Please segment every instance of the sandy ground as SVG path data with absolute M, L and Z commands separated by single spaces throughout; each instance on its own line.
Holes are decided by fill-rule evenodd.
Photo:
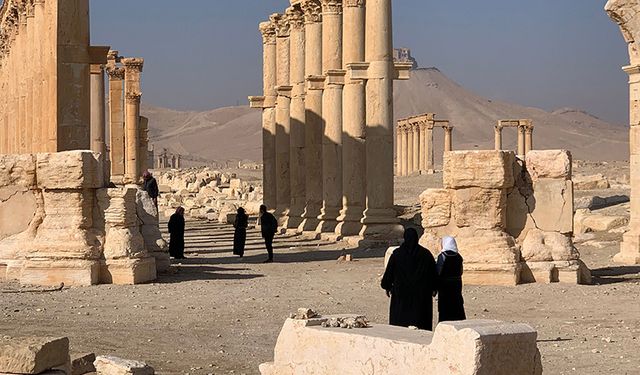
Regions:
M 137 286 L 100 286 L 68 289 L 51 293 L 4 293 L 21 289 L 10 283 L 0 284 L 0 331 L 4 335 L 39 335 L 70 336 L 74 352 L 93 352 L 147 361 L 162 374 L 258 374 L 258 364 L 272 359 L 274 345 L 284 319 L 299 307 L 311 307 L 322 313 L 362 313 L 375 323 L 387 320 L 388 300 L 378 285 L 382 270 L 382 251 L 355 251 L 355 262 L 336 263 L 345 246 L 341 243 L 326 243 L 284 236 L 277 239 L 276 264 L 260 264 L 266 257 L 258 233 L 250 232 L 247 255 L 242 261 L 231 255 L 232 230 L 228 227 L 202 222 L 188 222 L 188 259 L 174 266 L 171 274 L 162 275 L 157 283 Z M 584 261 L 593 269 L 595 284 L 591 286 L 556 285 L 525 285 L 517 287 L 465 287 L 466 308 L 469 318 L 486 318 L 528 323 L 537 329 L 546 374 L 640 374 L 640 266 L 626 267 L 613 264 L 611 258 L 617 251 L 621 234 L 597 232 L 596 237 L 612 244 L 601 249 L 578 245 Z M 398 179 L 398 204 L 409 205 L 424 188 L 438 186 L 439 175 Z M 624 165 L 615 168 L 597 165 L 584 167 L 580 172 L 596 171 L 600 168 L 614 174 L 623 173 Z M 625 204 L 604 209 L 619 213 L 626 212 Z

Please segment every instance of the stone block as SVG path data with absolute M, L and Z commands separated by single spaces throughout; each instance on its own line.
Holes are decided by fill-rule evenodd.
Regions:
M 0 372 L 4 373 L 23 374 L 39 374 L 56 367 L 64 365 L 69 362 L 69 342 L 68 338 L 0 338 Z
M 140 361 L 128 360 L 123 359 L 111 356 L 98 356 L 94 363 L 97 375 L 154 375 L 154 369 L 145 363 Z
M 543 178 L 570 180 L 572 175 L 572 156 L 570 152 L 565 150 L 533 150 L 528 152 L 525 158 L 526 169 L 532 180 L 533 181 Z
M 480 285 L 503 286 L 515 286 L 521 283 L 520 275 L 521 276 L 522 263 L 505 264 L 491 263 L 472 263 L 465 260 L 463 278 L 464 285 Z
M 96 357 L 94 353 L 86 353 L 82 354 L 76 354 L 71 356 L 71 375 L 82 375 L 94 372 L 96 371 L 94 364 Z
M 101 264 L 100 273 L 100 281 L 106 284 L 129 285 L 133 285 L 145 283 L 155 280 L 157 277 L 157 271 L 154 257 L 148 257 L 137 259 L 108 259 Z
M 422 224 L 423 228 L 430 228 L 449 225 L 451 217 L 451 209 L 452 199 L 450 190 L 442 189 L 430 189 L 425 191 L 420 195 L 420 199 L 422 210 Z
M 32 189 L 36 187 L 36 156 L 32 154 L 5 154 L 0 156 L 0 197 L 4 195 L 3 189 L 7 187 L 13 189 L 17 188 L 27 190 Z
M 530 214 L 530 222 L 528 227 L 534 227 L 546 231 L 555 231 L 567 234 L 573 233 L 573 189 L 572 182 L 567 180 L 539 179 L 535 182 L 533 187 L 534 191 L 533 196 L 528 197 L 527 202 Z
M 573 178 L 574 186 L 576 190 L 600 190 L 609 189 L 610 185 L 608 178 L 601 174 L 595 174 L 597 175 L 581 176 L 583 175 L 574 176 Z
M 552 262 L 528 262 L 522 266 L 522 271 L 520 281 L 522 283 L 535 283 L 548 284 L 557 281 L 557 269 Z
M 88 151 L 69 151 L 67 152 L 49 153 L 37 154 L 37 183 L 39 188 L 44 189 L 95 189 L 104 187 L 104 163 L 99 154 Z
M 556 232 L 547 232 L 536 229 L 531 229 L 527 234 L 522 245 L 522 257 L 527 262 L 563 261 L 576 260 L 580 257 L 575 249 L 569 236 Z
M 98 284 L 99 280 L 100 267 L 98 261 L 94 260 L 67 259 L 67 260 L 40 258 L 28 259 L 24 264 L 21 271 L 20 280 L 21 283 L 30 285 L 57 286 L 62 283 L 66 286 L 88 286 Z
M 629 219 L 625 216 L 610 216 L 599 214 L 594 214 L 587 210 L 578 210 L 575 215 L 574 219 L 576 230 L 575 228 L 576 233 L 597 232 L 603 232 L 626 225 Z
M 17 187 L 8 187 L 4 188 L 0 188 L 0 240 L 26 231 L 36 216 L 36 211 L 38 208 L 38 196 L 35 191 Z
M 515 153 L 506 151 L 455 151 L 445 153 L 444 157 L 443 176 L 444 189 L 455 189 L 475 187 L 487 189 L 506 189 L 514 186 L 513 165 L 515 161 Z
M 453 216 L 456 226 L 461 227 L 471 227 L 481 229 L 506 228 L 506 208 L 507 196 L 505 190 L 477 188 L 456 189 L 453 193 Z

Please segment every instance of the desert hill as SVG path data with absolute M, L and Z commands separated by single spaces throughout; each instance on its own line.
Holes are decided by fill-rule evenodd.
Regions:
M 411 80 L 397 82 L 394 99 L 396 119 L 427 112 L 437 113 L 437 118 L 451 120 L 454 130 L 454 149 L 489 149 L 493 147 L 494 125 L 498 119 L 515 118 L 530 118 L 535 121 L 534 148 L 562 148 L 571 150 L 576 158 L 588 160 L 628 160 L 628 128 L 608 123 L 582 110 L 565 108 L 550 112 L 539 109 L 487 99 L 464 88 L 448 78 L 435 67 L 413 70 Z M 151 140 L 158 150 L 166 148 L 184 155 L 193 160 L 261 160 L 261 112 L 246 106 L 221 108 L 203 112 L 176 111 L 147 105 L 142 108 L 142 114 L 150 118 Z M 516 132 L 512 129 L 507 129 L 503 132 L 505 148 L 515 149 Z M 442 149 L 442 133 L 435 131 L 436 156 Z

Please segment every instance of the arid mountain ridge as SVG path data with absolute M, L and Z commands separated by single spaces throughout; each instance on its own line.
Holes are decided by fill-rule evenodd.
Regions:
M 413 71 L 410 81 L 397 81 L 394 98 L 396 119 L 424 113 L 436 113 L 438 119 L 448 119 L 455 128 L 453 137 L 454 149 L 492 149 L 494 140 L 494 125 L 498 119 L 523 118 L 533 119 L 535 127 L 534 138 L 534 149 L 570 149 L 575 158 L 586 160 L 628 160 L 628 128 L 608 123 L 580 109 L 562 108 L 552 112 L 485 98 L 466 89 L 447 77 L 436 68 L 422 68 Z M 179 111 L 144 105 L 141 113 L 149 118 L 151 143 L 155 144 L 156 152 L 165 148 L 198 162 L 236 160 L 261 160 L 261 111 L 243 106 L 220 108 L 208 111 Z M 515 149 L 516 133 L 512 128 L 503 131 L 505 149 Z M 442 134 L 436 130 L 434 141 L 437 156 L 442 152 Z

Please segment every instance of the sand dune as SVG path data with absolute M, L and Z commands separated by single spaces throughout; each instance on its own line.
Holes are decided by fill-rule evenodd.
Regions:
M 498 119 L 513 118 L 532 118 L 535 126 L 534 147 L 543 149 L 562 148 L 571 150 L 576 158 L 590 160 L 628 160 L 628 129 L 622 126 L 610 124 L 582 110 L 565 108 L 550 113 L 540 109 L 491 100 L 469 91 L 447 77 L 436 68 L 426 68 L 413 71 L 411 80 L 397 82 L 394 99 L 396 119 L 428 112 L 436 113 L 438 118 L 451 120 L 454 127 L 454 149 L 485 149 L 493 147 L 494 125 Z M 202 112 L 182 112 L 147 105 L 142 108 L 142 114 L 150 118 L 151 138 L 157 149 L 167 148 L 195 160 L 261 160 L 261 112 L 244 106 L 223 108 Z M 504 131 L 504 144 L 506 148 L 515 148 L 516 135 L 514 130 L 508 129 Z M 442 135 L 436 132 L 436 156 L 442 149 Z

